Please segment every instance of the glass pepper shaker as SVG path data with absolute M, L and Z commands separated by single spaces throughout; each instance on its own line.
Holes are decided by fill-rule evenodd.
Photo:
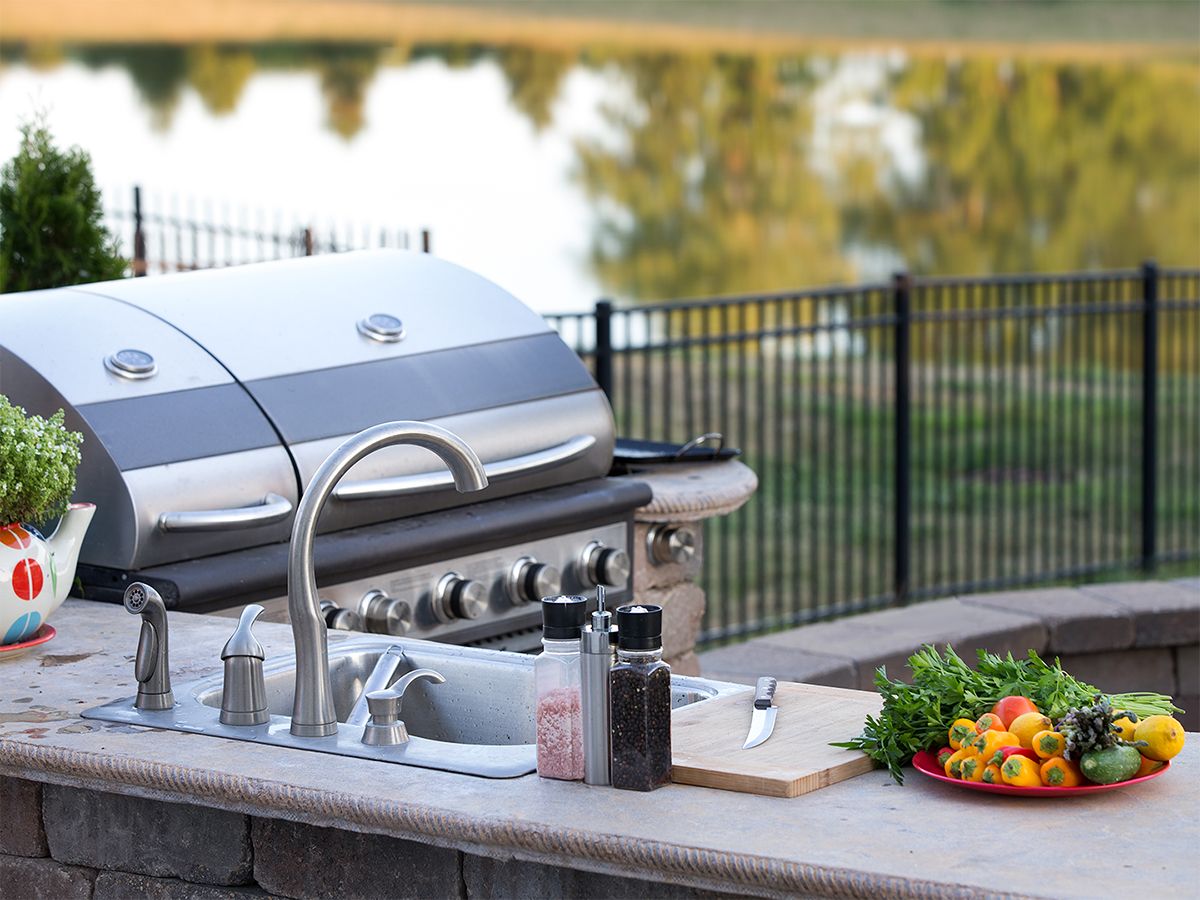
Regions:
M 586 616 L 586 598 L 579 596 L 560 596 L 542 599 L 544 651 L 534 659 L 534 677 L 536 696 L 536 743 L 537 773 L 543 777 L 570 780 L 582 780 L 584 776 L 584 757 L 582 727 L 580 642 L 582 629 Z
M 629 790 L 650 791 L 670 781 L 671 763 L 671 703 L 670 668 L 662 659 L 662 607 L 648 604 L 623 606 L 617 609 L 618 637 L 617 661 L 611 672 L 611 704 L 612 750 L 611 782 L 614 787 Z

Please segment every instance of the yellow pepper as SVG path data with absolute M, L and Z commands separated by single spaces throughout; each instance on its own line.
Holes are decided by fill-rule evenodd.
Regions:
M 989 784 L 1002 784 L 1002 775 L 1000 766 L 993 764 L 988 764 L 984 769 L 981 782 Z
M 1001 767 L 1001 775 L 1004 783 L 1012 786 L 1031 787 L 1037 787 L 1042 785 L 1038 763 L 1024 756 L 1015 755 L 1008 758 Z
M 978 736 L 971 744 L 983 759 L 989 762 L 1000 762 L 992 759 L 999 749 L 1006 746 L 1020 746 L 1019 737 L 1009 732 L 1001 732 L 989 730 Z
M 974 739 L 976 735 L 975 724 L 973 721 L 965 718 L 961 718 L 954 721 L 949 730 L 948 735 L 948 743 L 951 748 L 955 750 L 961 749 L 964 740 L 968 741 Z
M 961 779 L 965 781 L 976 782 L 982 781 L 986 767 L 983 757 L 977 756 L 969 756 L 963 759 L 960 764 L 960 771 Z
M 1065 749 L 1065 738 L 1062 734 L 1048 730 L 1038 732 L 1034 737 L 1032 749 L 1043 759 L 1048 759 L 1062 755 Z
M 947 761 L 945 765 L 944 770 L 949 777 L 956 778 L 962 778 L 960 767 L 963 760 L 973 757 L 978 755 L 973 747 L 967 746 L 955 752 Z

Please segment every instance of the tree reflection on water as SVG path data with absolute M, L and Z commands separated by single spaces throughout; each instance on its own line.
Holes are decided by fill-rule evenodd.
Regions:
M 605 76 L 610 87 L 599 113 L 604 134 L 576 140 L 573 176 L 594 209 L 590 264 L 605 291 L 626 299 L 658 299 L 744 291 L 771 291 L 879 276 L 895 265 L 926 273 L 993 273 L 1129 266 L 1148 256 L 1169 264 L 1195 264 L 1200 246 L 1200 84 L 1195 61 L 1087 61 L 966 54 L 959 58 L 852 53 L 653 52 L 629 49 L 567 49 L 461 43 L 412 46 L 332 43 L 255 45 L 115 45 L 59 48 L 3 46 L 4 58 L 52 68 L 64 56 L 94 67 L 119 66 L 128 71 L 158 128 L 168 130 L 185 86 L 193 88 L 214 117 L 234 111 L 248 83 L 260 70 L 304 70 L 319 74 L 328 127 L 348 141 L 363 136 L 367 93 L 381 65 L 404 66 L 433 58 L 451 69 L 493 65 L 506 80 L 511 105 L 540 133 L 554 125 L 565 78 L 577 69 Z M 864 59 L 878 74 L 827 108 L 838 79 Z M 884 122 L 907 122 L 912 146 L 898 151 L 881 134 Z

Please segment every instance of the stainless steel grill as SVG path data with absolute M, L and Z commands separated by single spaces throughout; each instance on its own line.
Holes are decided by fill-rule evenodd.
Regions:
M 329 622 L 383 632 L 520 648 L 536 641 L 538 592 L 587 592 L 601 581 L 621 594 L 629 590 L 630 515 L 650 497 L 642 485 L 607 477 L 615 438 L 608 402 L 578 358 L 538 316 L 505 291 L 474 274 L 426 255 L 396 251 L 370 251 L 0 297 L 0 390 L 31 411 L 47 414 L 63 406 L 70 425 L 86 435 L 77 495 L 99 505 L 79 566 L 84 596 L 117 601 L 129 579 L 154 583 L 171 607 L 222 613 L 251 600 L 266 604 L 269 618 L 285 619 L 286 545 L 299 496 L 324 458 L 346 437 L 379 422 L 408 419 L 436 422 L 463 437 L 486 463 L 490 485 L 482 494 L 459 495 L 433 455 L 417 447 L 393 447 L 363 459 L 340 484 L 321 518 L 316 554 L 318 584 L 331 605 Z

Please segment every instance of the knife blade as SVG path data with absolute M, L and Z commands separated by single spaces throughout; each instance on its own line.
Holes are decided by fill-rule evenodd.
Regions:
M 764 743 L 772 734 L 778 709 L 772 702 L 777 686 L 777 679 L 765 675 L 757 680 L 752 718 L 747 737 L 742 749 L 749 749 Z

